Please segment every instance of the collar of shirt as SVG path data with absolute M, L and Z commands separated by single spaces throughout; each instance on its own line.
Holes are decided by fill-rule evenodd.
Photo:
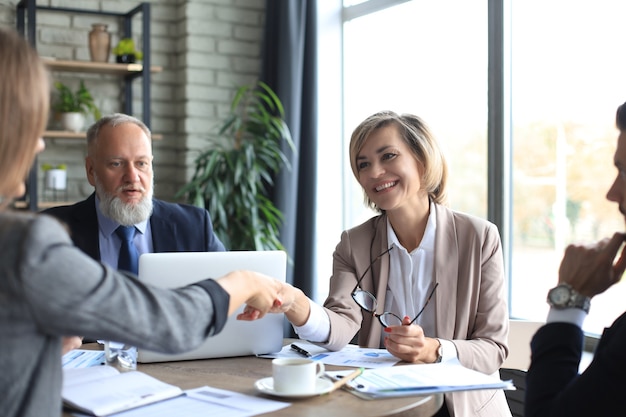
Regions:
M 431 200 L 429 208 L 429 216 L 422 240 L 417 248 L 412 253 L 421 250 L 434 252 L 436 225 L 436 215 L 435 204 Z M 390 244 L 390 246 L 395 246 L 405 253 L 407 253 L 406 249 L 401 245 L 387 217 L 387 240 Z M 394 251 L 390 252 L 393 254 Z

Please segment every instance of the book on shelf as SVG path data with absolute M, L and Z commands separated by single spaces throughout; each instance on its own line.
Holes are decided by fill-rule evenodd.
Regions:
M 178 387 L 159 380 L 139 371 L 120 372 L 112 366 L 97 366 L 84 368 L 69 368 L 63 369 L 63 379 L 62 396 L 64 405 L 70 408 L 96 416 L 105 416 L 182 395 L 183 391 Z
M 511 381 L 503 381 L 498 378 L 472 370 L 461 365 L 457 360 L 433 364 L 410 364 L 381 368 L 367 369 L 359 376 L 348 383 L 344 387 L 358 397 L 366 399 L 376 399 L 424 395 L 447 392 L 490 389 L 516 389 Z M 326 374 L 335 380 L 339 380 L 350 371 L 327 371 Z

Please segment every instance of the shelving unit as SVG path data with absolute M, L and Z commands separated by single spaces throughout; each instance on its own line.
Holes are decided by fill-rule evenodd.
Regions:
M 83 140 L 86 139 L 86 132 L 78 132 L 59 130 L 48 130 L 44 132 L 44 139 L 79 139 Z M 157 134 L 152 134 L 152 140 L 161 140 L 163 135 Z
M 76 72 L 85 73 L 91 73 L 106 74 L 124 76 L 143 73 L 143 65 L 134 63 L 132 64 L 108 63 L 104 63 L 88 61 L 82 61 L 60 60 L 42 57 L 47 67 L 52 71 Z M 153 73 L 162 71 L 162 67 L 158 66 L 152 66 L 150 70 Z
M 151 99 L 150 95 L 151 79 L 151 73 L 163 71 L 161 67 L 151 66 L 150 47 L 150 3 L 142 3 L 126 13 L 37 5 L 35 0 L 21 0 L 17 5 L 17 30 L 28 39 L 32 46 L 36 49 L 37 12 L 45 12 L 107 16 L 120 19 L 122 23 L 123 37 L 132 37 L 132 19 L 137 15 L 141 14 L 143 59 L 141 64 L 98 63 L 89 61 L 82 61 L 60 60 L 44 58 L 46 65 L 53 71 L 106 74 L 124 77 L 124 99 L 123 112 L 127 114 L 133 114 L 132 91 L 132 83 L 135 78 L 141 77 L 143 95 L 142 100 L 142 120 L 149 128 L 151 124 Z M 41 208 L 38 203 L 37 167 L 38 163 L 36 159 L 27 182 L 26 208 L 35 211 Z M 85 138 L 85 132 L 45 131 L 44 138 L 61 138 L 80 139 Z

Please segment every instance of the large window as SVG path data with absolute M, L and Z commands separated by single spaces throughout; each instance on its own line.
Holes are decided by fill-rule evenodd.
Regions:
M 510 199 L 502 196 L 506 218 L 511 224 L 498 224 L 504 232 L 505 260 L 509 270 L 510 309 L 512 317 L 545 320 L 547 290 L 556 284 L 559 263 L 565 246 L 571 242 L 596 240 L 624 230 L 624 222 L 615 205 L 604 199 L 616 172 L 611 163 L 617 135 L 614 125 L 615 108 L 626 99 L 626 92 L 622 90 L 626 68 L 626 56 L 620 52 L 624 34 L 620 20 L 626 15 L 626 3 L 609 0 L 580 1 L 504 0 L 511 17 L 502 20 L 506 39 L 504 56 L 488 56 L 488 1 L 445 0 L 397 1 L 389 8 L 383 2 L 371 0 L 344 3 L 341 61 L 342 72 L 341 123 L 333 127 L 342 130 L 342 142 L 326 137 L 328 147 L 340 155 L 343 170 L 334 170 L 328 162 L 331 154 L 321 151 L 321 205 L 336 204 L 342 199 L 341 224 L 322 220 L 318 250 L 320 270 L 318 300 L 325 298 L 332 254 L 341 230 L 355 226 L 374 214 L 364 209 L 362 193 L 351 172 L 347 158 L 347 145 L 352 130 L 367 116 L 382 109 L 414 113 L 424 118 L 442 144 L 450 165 L 450 207 L 487 218 L 487 127 L 490 118 L 503 116 L 488 112 L 488 59 L 505 59 L 507 89 L 505 96 L 510 98 L 510 125 L 505 125 L 507 148 L 512 150 L 510 169 Z M 620 284 L 594 299 L 584 330 L 597 334 L 623 311 L 626 284 Z
M 616 107 L 626 100 L 624 85 L 626 70 L 626 57 L 621 51 L 625 34 L 622 21 L 626 13 L 626 3 L 608 0 L 571 2 L 566 0 L 525 0 L 511 2 L 512 109 L 513 155 L 513 203 L 511 209 L 513 231 L 511 269 L 511 314 L 518 317 L 544 320 L 548 309 L 544 294 L 557 283 L 558 269 L 565 246 L 570 243 L 594 241 L 624 230 L 624 221 L 615 204 L 607 201 L 605 196 L 616 174 L 612 162 L 618 133 L 614 126 Z M 623 312 L 626 286 L 622 283 L 593 299 L 590 315 L 585 322 L 585 330 L 597 334 Z
M 443 1 L 412 1 L 344 22 L 344 65 L 343 69 L 344 115 L 344 149 L 347 149 L 352 130 L 369 115 L 382 110 L 392 110 L 398 113 L 413 113 L 423 118 L 440 142 L 448 158 L 450 170 L 450 204 L 458 209 L 486 217 L 487 141 L 486 137 L 487 119 L 487 24 L 486 1 L 447 0 Z M 348 214 L 348 226 L 353 226 L 371 217 L 372 213 L 364 210 L 363 192 L 348 168 L 344 177 L 346 190 L 344 206 Z M 346 153 L 345 163 L 349 167 Z

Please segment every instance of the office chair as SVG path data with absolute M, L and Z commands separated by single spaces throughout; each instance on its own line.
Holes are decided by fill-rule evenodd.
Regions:
M 508 341 L 509 351 L 509 355 L 503 364 L 500 370 L 500 376 L 502 380 L 512 380 L 517 390 L 506 390 L 505 393 L 509 407 L 513 417 L 524 417 L 524 404 L 526 385 L 526 372 L 530 363 L 530 342 L 534 334 L 544 323 L 531 321 L 519 320 L 510 320 L 509 336 Z

